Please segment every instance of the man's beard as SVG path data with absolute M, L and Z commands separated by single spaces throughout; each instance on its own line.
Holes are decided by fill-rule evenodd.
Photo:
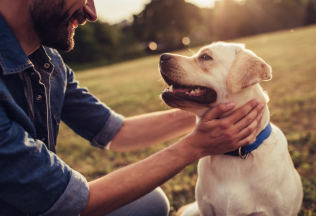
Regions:
M 50 47 L 58 50 L 64 52 L 68 52 L 73 49 L 74 45 L 73 33 L 69 29 L 70 19 L 70 15 L 68 11 L 64 12 L 66 3 L 65 4 L 65 0 L 34 0 L 34 2 L 31 6 L 29 11 L 32 20 L 33 28 L 42 45 Z

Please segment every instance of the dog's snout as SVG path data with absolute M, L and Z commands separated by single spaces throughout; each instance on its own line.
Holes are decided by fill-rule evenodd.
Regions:
M 162 61 L 169 60 L 171 59 L 171 55 L 167 54 L 163 54 L 162 53 L 161 58 Z
M 171 55 L 169 54 L 162 54 L 160 58 L 160 64 L 161 64 L 165 61 L 167 61 L 171 59 Z

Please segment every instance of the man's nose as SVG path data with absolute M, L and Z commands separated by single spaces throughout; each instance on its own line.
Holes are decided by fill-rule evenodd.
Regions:
M 90 22 L 95 22 L 97 19 L 97 14 L 94 2 L 94 0 L 88 0 L 86 5 L 84 6 L 84 10 L 83 8 L 85 14 L 87 18 Z

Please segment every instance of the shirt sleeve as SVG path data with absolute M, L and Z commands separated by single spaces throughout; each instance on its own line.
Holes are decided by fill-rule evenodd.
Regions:
M 73 170 L 71 172 L 71 177 L 68 185 L 65 191 L 62 195 L 53 206 L 53 207 L 48 210 L 43 216 L 56 216 L 65 215 L 78 216 L 84 209 L 87 203 L 89 195 L 89 191 L 88 184 L 85 178 L 79 173 Z
M 112 110 L 90 93 L 89 93 L 88 89 L 79 87 L 79 82 L 74 80 L 74 72 L 67 67 L 67 85 L 64 102 L 61 115 L 61 119 L 74 131 L 79 135 L 88 140 L 89 140 L 92 146 L 103 148 L 112 140 L 121 127 L 124 119 L 123 116 L 116 113 Z
M 9 118 L 5 107 L 0 102 L 0 198 L 11 205 L 28 214 L 45 215 L 53 216 L 57 215 L 78 216 L 84 209 L 88 201 L 89 195 L 89 189 L 86 179 L 81 175 L 73 170 L 54 154 L 47 149 L 44 143 L 38 140 L 34 140 L 21 126 Z

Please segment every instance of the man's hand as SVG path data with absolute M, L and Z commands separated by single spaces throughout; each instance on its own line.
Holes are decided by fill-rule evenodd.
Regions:
M 236 149 L 250 142 L 256 136 L 256 129 L 261 117 L 259 114 L 262 108 L 254 99 L 225 118 L 218 119 L 222 114 L 233 109 L 235 105 L 229 106 L 222 104 L 216 107 L 204 115 L 192 133 L 183 139 L 161 151 L 141 161 L 111 173 L 99 179 L 89 183 L 90 193 L 89 200 L 87 206 L 80 216 L 102 216 L 148 193 L 175 175 L 188 165 L 200 158 L 207 155 L 222 154 Z
M 204 115 L 191 134 L 187 136 L 193 148 L 198 149 L 203 156 L 221 154 L 235 150 L 240 147 L 250 143 L 255 137 L 257 133 L 257 127 L 261 120 L 263 115 L 264 114 L 260 113 L 264 106 L 264 104 L 258 104 L 258 100 L 252 100 L 232 113 L 227 117 L 219 119 L 220 116 L 233 109 L 235 105 L 231 103 L 227 104 L 221 104 L 211 110 Z

